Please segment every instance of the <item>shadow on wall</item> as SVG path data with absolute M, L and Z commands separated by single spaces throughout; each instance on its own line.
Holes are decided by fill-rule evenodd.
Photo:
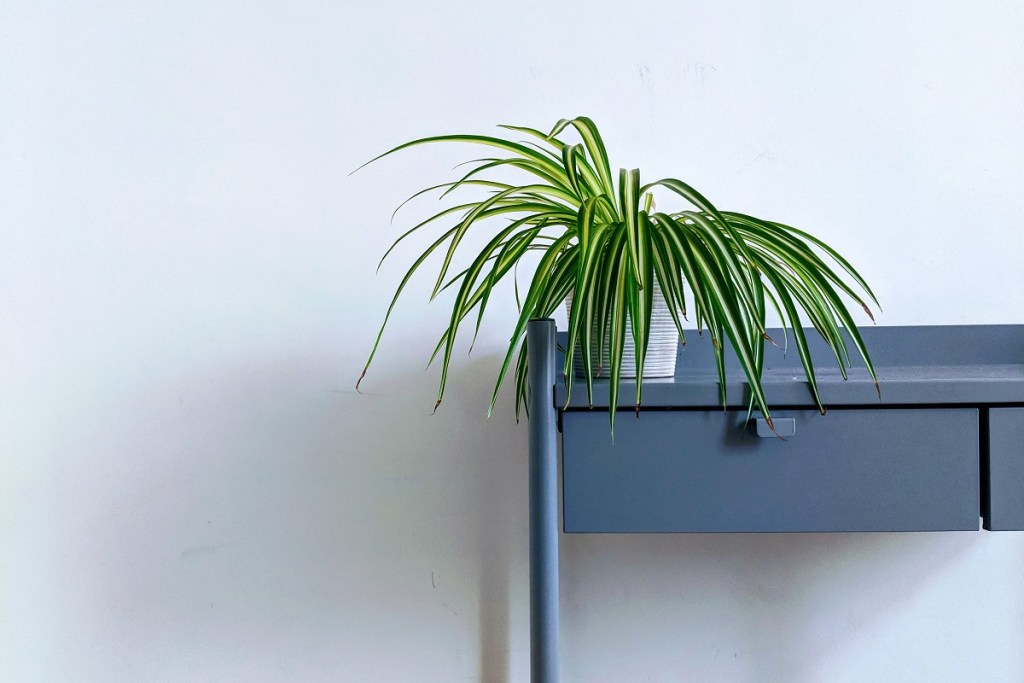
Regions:
M 883 613 L 903 610 L 935 575 L 981 540 L 977 532 L 954 533 L 567 535 L 563 546 L 563 633 L 571 632 L 565 647 L 569 661 L 591 663 L 596 652 L 602 661 L 632 661 L 620 673 L 630 679 L 638 675 L 636 662 L 649 661 L 651 671 L 682 670 L 689 675 L 733 676 L 732 680 L 813 681 L 819 662 L 872 626 Z
M 476 680 L 493 683 L 521 680 L 528 670 L 527 427 L 515 425 L 507 392 L 491 420 L 484 419 L 496 359 L 476 359 L 453 366 L 449 396 L 436 415 L 431 415 L 436 373 L 379 370 L 358 396 L 335 356 L 325 353 L 237 360 L 144 386 L 112 405 L 93 407 L 92 432 L 64 476 L 73 484 L 59 506 L 71 540 L 59 551 L 75 577 L 59 583 L 64 622 L 53 627 L 69 633 L 59 663 L 80 680 L 175 680 L 202 677 L 224 680 Z M 737 680 L 812 680 L 816 659 L 890 610 L 899 610 L 932 576 L 978 541 L 978 534 L 848 534 L 808 535 L 564 536 L 562 562 L 564 670 L 569 679 L 581 679 L 584 667 L 645 662 L 655 681 L 685 660 L 690 671 Z M 617 680 L 644 680 L 633 668 Z
M 429 544 L 420 550 L 444 571 L 437 571 L 436 591 L 455 590 L 455 601 L 445 601 L 445 608 L 461 602 L 458 624 L 451 625 L 472 638 L 466 645 L 475 646 L 476 661 L 470 674 L 457 660 L 458 670 L 480 683 L 505 683 L 522 678 L 516 671 L 528 662 L 528 551 L 527 424 L 515 424 L 511 391 L 505 391 L 490 421 L 485 416 L 500 358 L 476 358 L 452 364 L 444 403 L 431 415 L 437 380 L 435 372 L 420 373 L 381 378 L 386 386 L 410 387 L 399 410 L 414 426 L 414 434 L 396 438 L 393 444 L 380 444 L 379 452 L 395 453 L 393 449 L 406 448 L 411 461 L 424 468 L 416 481 L 423 498 L 420 513 L 412 512 L 418 524 L 430 519 Z M 440 634 L 439 647 L 450 647 L 450 634 Z M 519 631 L 513 633 L 512 623 L 520 624 Z
M 513 662 L 529 655 L 511 644 L 510 611 L 526 613 L 527 550 L 526 425 L 516 426 L 506 399 L 490 421 L 485 416 L 496 359 L 475 360 L 454 365 L 449 396 L 436 415 L 431 415 L 436 373 L 378 373 L 360 396 L 350 389 L 355 378 L 340 375 L 336 356 L 283 356 L 234 362 L 146 387 L 102 410 L 75 472 L 83 497 L 62 502 L 79 543 L 72 550 L 80 581 L 68 590 L 68 618 L 91 634 L 69 650 L 66 666 L 84 676 L 114 680 L 159 680 L 212 674 L 224 680 L 477 680 L 507 683 Z

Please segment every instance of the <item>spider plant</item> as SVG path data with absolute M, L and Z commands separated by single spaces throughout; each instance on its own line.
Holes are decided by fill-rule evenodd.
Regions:
M 367 163 L 414 146 L 437 143 L 469 143 L 497 150 L 497 155 L 470 162 L 471 168 L 453 180 L 420 191 L 411 198 L 433 191 L 446 198 L 474 188 L 485 197 L 450 205 L 404 232 L 385 253 L 380 263 L 406 238 L 441 221 L 445 228 L 411 265 L 399 283 L 359 381 L 366 375 L 395 304 L 416 271 L 437 251 L 441 260 L 429 298 L 455 287 L 450 320 L 430 358 L 442 357 L 436 410 L 442 399 L 457 332 L 475 310 L 474 340 L 495 286 L 531 251 L 540 255 L 524 299 L 515 288 L 519 315 L 489 404 L 489 416 L 502 382 L 515 359 L 516 417 L 529 401 L 526 380 L 526 330 L 529 319 L 546 318 L 573 292 L 563 374 L 571 389 L 574 353 L 582 353 L 588 399 L 593 403 L 593 358 L 609 357 L 609 406 L 617 406 L 627 330 L 635 351 L 635 404 L 639 411 L 654 284 L 660 285 L 684 344 L 683 321 L 691 310 L 699 332 L 709 332 L 716 360 L 721 402 L 726 404 L 724 343 L 731 343 L 750 387 L 750 407 L 759 409 L 770 426 L 772 422 L 761 381 L 765 343 L 774 343 L 764 328 L 769 305 L 791 332 L 816 405 L 824 414 L 803 324 L 805 317 L 831 347 L 844 378 L 851 361 L 846 339 L 853 344 L 878 387 L 868 352 L 841 294 L 847 296 L 872 316 L 865 299 L 878 303 L 865 281 L 839 253 L 810 234 L 783 224 L 719 209 L 693 187 L 673 177 L 642 184 L 639 169 L 622 169 L 613 177 L 603 139 L 590 118 L 561 120 L 548 132 L 521 126 L 501 126 L 506 136 L 450 135 L 421 138 L 395 147 Z M 486 225 L 490 239 L 465 268 L 453 274 L 455 257 L 468 232 Z M 653 192 L 677 196 L 686 207 L 676 212 L 656 211 Z M 497 179 L 511 175 L 524 178 L 517 185 Z M 615 409 L 609 409 L 610 428 L 614 430 Z M 563 139 L 574 131 L 578 143 Z

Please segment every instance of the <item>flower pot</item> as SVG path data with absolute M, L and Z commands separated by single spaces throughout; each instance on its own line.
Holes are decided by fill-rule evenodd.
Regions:
M 665 298 L 656 281 L 653 290 L 653 301 L 647 350 L 644 362 L 644 379 L 665 378 L 674 377 L 679 343 L 679 335 Z M 627 312 L 626 337 L 623 352 L 621 378 L 635 378 L 635 350 L 632 336 L 630 320 Z M 606 342 L 603 357 L 599 360 L 595 350 L 592 360 L 593 378 L 609 378 L 608 329 L 605 334 Z M 574 375 L 579 378 L 585 378 L 583 359 L 580 343 L 577 343 L 574 355 Z M 566 300 L 567 313 L 571 314 L 573 296 L 571 292 Z

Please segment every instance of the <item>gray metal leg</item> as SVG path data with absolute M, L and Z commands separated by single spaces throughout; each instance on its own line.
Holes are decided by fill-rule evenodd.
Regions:
M 559 676 L 559 590 L 557 452 L 557 415 L 554 407 L 552 389 L 555 383 L 555 347 L 556 329 L 553 319 L 529 321 L 527 333 L 528 359 L 528 379 L 530 392 L 529 443 L 530 568 L 531 676 L 532 683 L 557 683 Z

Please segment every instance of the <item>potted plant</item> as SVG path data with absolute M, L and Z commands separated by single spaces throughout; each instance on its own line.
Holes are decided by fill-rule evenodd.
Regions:
M 470 143 L 497 150 L 499 155 L 477 160 L 460 177 L 417 193 L 440 191 L 443 198 L 470 189 L 485 190 L 485 196 L 449 206 L 403 233 L 380 261 L 406 238 L 443 220 L 446 227 L 411 265 L 397 288 L 360 379 L 372 361 L 394 306 L 415 272 L 437 251 L 442 257 L 430 299 L 446 288 L 457 288 L 448 326 L 430 357 L 443 359 L 436 409 L 442 399 L 456 336 L 465 319 L 475 312 L 475 335 L 494 288 L 531 251 L 540 255 L 524 299 L 518 300 L 519 316 L 490 401 L 489 414 L 515 358 L 516 416 L 527 403 L 525 335 L 528 320 L 547 317 L 571 295 L 564 377 L 571 386 L 574 356 L 582 354 L 583 377 L 590 397 L 602 358 L 607 358 L 610 406 L 617 406 L 625 347 L 632 344 L 636 378 L 635 403 L 639 411 L 655 290 L 663 296 L 677 331 L 685 343 L 683 320 L 691 310 L 699 332 L 706 328 L 714 348 L 723 404 L 725 387 L 724 343 L 731 343 L 750 386 L 751 402 L 774 430 L 761 381 L 764 343 L 776 343 L 764 329 L 769 305 L 791 332 L 815 401 L 823 413 L 803 325 L 805 317 L 830 346 L 845 377 L 850 360 L 847 336 L 878 386 L 870 358 L 842 295 L 859 304 L 872 317 L 865 298 L 878 303 L 866 282 L 839 253 L 812 235 L 787 225 L 735 212 L 722 211 L 686 182 L 670 178 L 642 184 L 639 169 L 622 169 L 613 177 L 603 138 L 590 118 L 561 119 L 548 133 L 522 126 L 501 126 L 519 139 L 478 135 L 446 135 L 417 139 L 393 148 L 367 163 L 414 146 L 447 142 Z M 463 270 L 452 275 L 454 259 L 468 231 L 487 223 L 492 237 Z M 655 209 L 655 190 L 680 200 L 684 207 L 668 212 Z M 502 180 L 510 169 L 525 178 L 520 185 Z M 580 140 L 571 143 L 563 136 L 574 131 Z M 615 410 L 609 410 L 610 427 L 614 429 Z

